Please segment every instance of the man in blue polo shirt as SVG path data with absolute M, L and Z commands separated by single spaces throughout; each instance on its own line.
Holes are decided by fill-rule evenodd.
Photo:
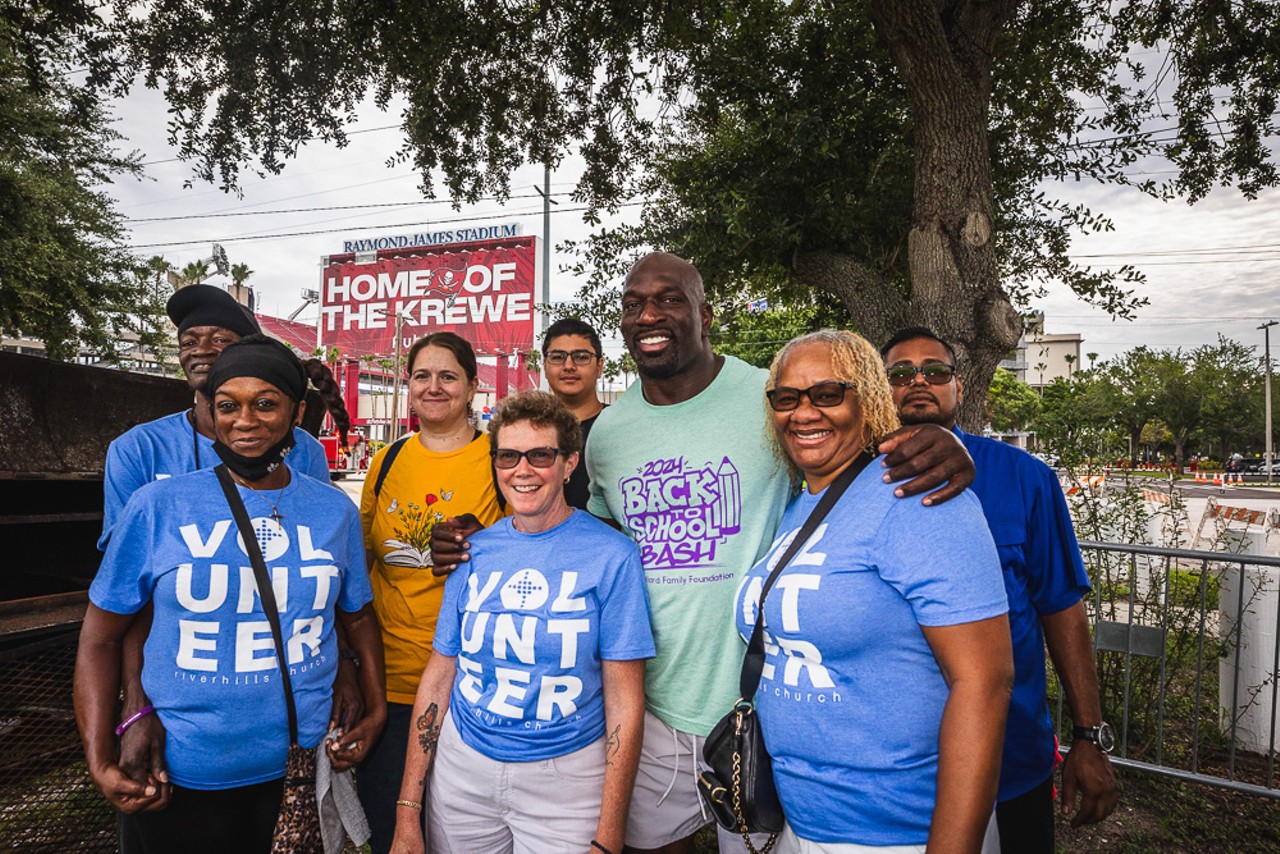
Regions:
M 1062 810 L 1069 813 L 1080 801 L 1072 826 L 1099 822 L 1113 811 L 1119 797 L 1107 755 L 1115 741 L 1110 726 L 1102 720 L 1095 663 L 1083 598 L 1090 588 L 1064 498 L 1055 474 L 1042 462 L 1014 446 L 963 432 L 955 425 L 963 388 L 953 348 L 925 327 L 910 327 L 895 334 L 881 350 L 903 424 L 936 423 L 956 432 L 975 462 L 976 478 L 971 488 L 979 499 L 998 550 L 1008 597 L 1015 666 L 1015 683 L 1008 716 L 996 813 L 1003 853 L 1054 852 L 1053 782 L 1056 748 L 1047 698 L 1046 644 L 1064 688 L 1074 727 L 1072 746 L 1063 765 Z

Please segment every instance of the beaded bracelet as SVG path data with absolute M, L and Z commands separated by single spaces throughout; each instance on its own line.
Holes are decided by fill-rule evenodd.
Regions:
M 115 728 L 114 732 L 117 737 L 122 736 L 131 726 L 144 717 L 155 712 L 154 706 L 148 705 L 143 707 L 125 719 Z
M 590 843 L 590 847 L 597 849 L 604 854 L 614 854 L 611 851 L 594 839 L 592 839 Z

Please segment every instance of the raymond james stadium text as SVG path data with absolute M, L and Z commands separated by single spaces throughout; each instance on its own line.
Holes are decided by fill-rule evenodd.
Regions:
M 514 237 L 518 235 L 518 224 L 505 224 L 493 226 L 442 230 L 438 231 L 352 240 L 343 242 L 344 253 L 365 252 L 389 249 L 400 249 L 427 245 L 488 240 Z

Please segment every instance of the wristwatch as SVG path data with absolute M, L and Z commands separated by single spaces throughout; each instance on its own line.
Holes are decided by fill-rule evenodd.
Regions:
M 1085 727 L 1073 726 L 1072 731 L 1072 739 L 1088 741 L 1096 745 L 1103 754 L 1110 754 L 1113 750 L 1116 743 L 1114 731 L 1111 725 L 1105 721 L 1095 727 Z

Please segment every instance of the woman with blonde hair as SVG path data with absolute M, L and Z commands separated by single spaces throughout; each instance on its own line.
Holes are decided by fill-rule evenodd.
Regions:
M 774 359 L 766 389 L 776 451 L 804 484 L 787 511 L 771 550 L 746 576 L 737 596 L 736 620 L 745 639 L 753 632 L 762 596 L 766 665 L 755 699 L 787 823 L 780 850 L 830 854 L 860 851 L 979 851 L 992 813 L 1012 671 L 1006 600 L 996 551 L 977 500 L 970 493 L 933 507 L 897 500 L 875 462 L 875 445 L 899 425 L 880 357 L 867 341 L 848 332 L 825 330 L 791 340 Z M 844 490 L 794 558 L 770 578 L 782 554 L 829 489 Z

